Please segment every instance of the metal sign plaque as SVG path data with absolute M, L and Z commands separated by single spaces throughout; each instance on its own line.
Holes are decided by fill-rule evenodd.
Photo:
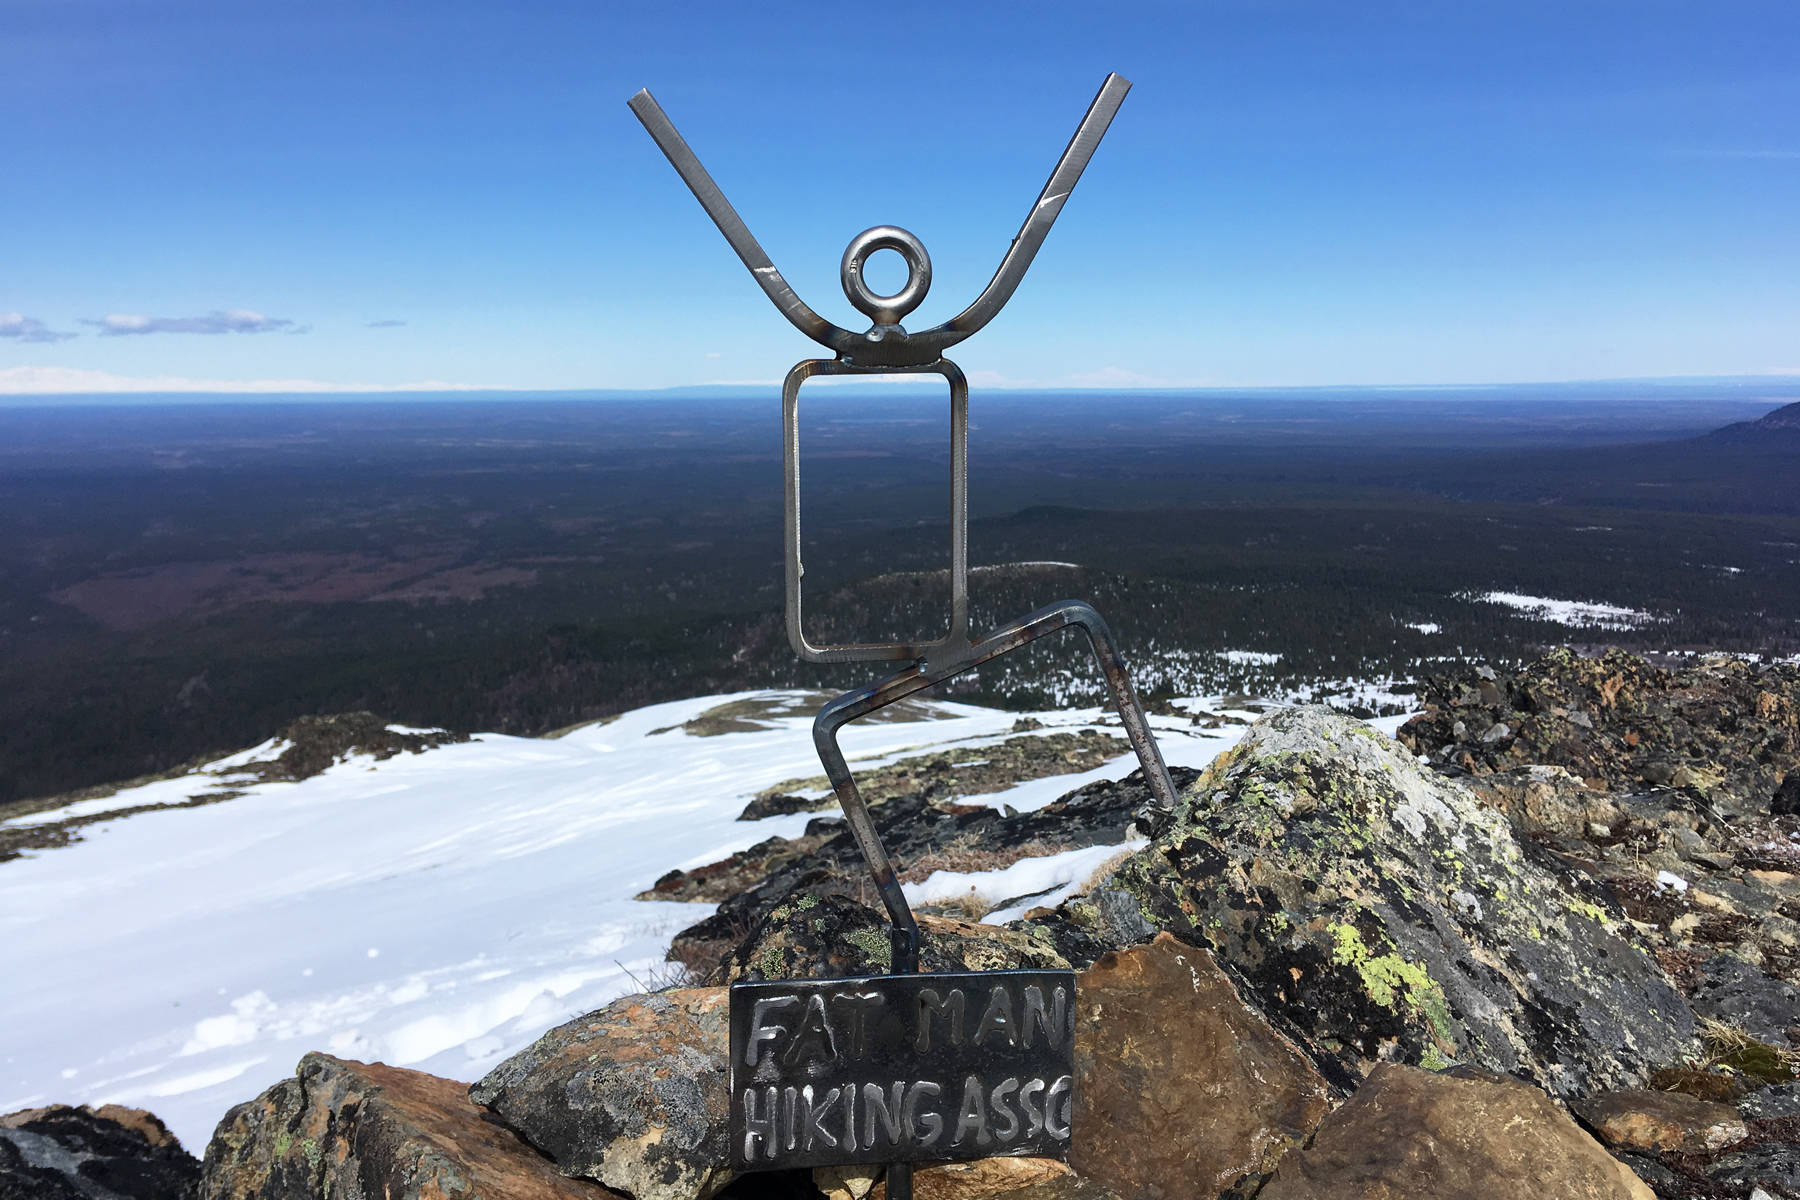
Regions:
M 730 1139 L 734 1171 L 978 1158 L 1000 1155 L 1066 1156 L 1072 1115 L 1075 975 L 1067 970 L 1007 970 L 738 983 L 730 988 Z

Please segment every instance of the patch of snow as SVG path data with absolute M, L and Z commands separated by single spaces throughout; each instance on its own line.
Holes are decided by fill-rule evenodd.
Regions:
M 389 724 L 385 727 L 387 731 L 404 735 L 416 735 L 421 736 L 442 734 L 447 731 L 437 727 L 416 727 L 399 724 Z
M 1492 591 L 1480 594 L 1465 594 L 1465 598 L 1509 607 L 1541 620 L 1546 620 L 1573 627 L 1592 627 L 1617 630 L 1631 629 L 1656 621 L 1658 617 L 1648 612 L 1600 602 L 1565 600 L 1499 591 Z
M 1406 622 L 1405 626 L 1427 635 L 1442 633 L 1442 628 L 1441 624 L 1434 622 Z
M 1022 896 L 1032 897 L 1016 907 L 994 911 L 982 918 L 982 923 L 999 925 L 1023 915 L 1031 907 L 1056 905 L 1077 892 L 1099 867 L 1118 854 L 1144 848 L 1149 842 L 1138 839 L 1115 844 L 1090 846 L 1055 854 L 1021 859 L 1005 868 L 987 872 L 935 872 L 922 883 L 907 883 L 902 886 L 911 904 L 948 901 L 971 893 L 996 901 Z
M 1278 653 L 1234 649 L 1216 652 L 1214 656 L 1236 665 L 1273 665 L 1281 660 L 1282 655 Z
M 1666 870 L 1659 870 L 1655 882 L 1659 890 L 1673 890 L 1679 893 L 1685 893 L 1689 886 L 1689 882 L 1682 877 Z

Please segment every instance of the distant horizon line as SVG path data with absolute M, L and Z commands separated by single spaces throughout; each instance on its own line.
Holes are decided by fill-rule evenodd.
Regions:
M 233 381 L 167 380 L 171 387 L 144 386 L 56 390 L 10 390 L 7 375 L 32 368 L 0 369 L 0 406 L 19 407 L 61 403 L 92 405 L 152 403 L 162 401 L 298 400 L 403 401 L 439 397 L 471 399 L 521 398 L 604 399 L 653 398 L 662 396 L 778 393 L 779 380 L 700 383 L 636 388 L 604 387 L 503 387 L 430 381 L 395 385 L 330 384 L 307 380 Z M 1512 388 L 1567 388 L 1621 386 L 1800 386 L 1800 368 L 1734 374 L 1634 376 L 1475 382 L 1296 384 L 1087 385 L 1048 386 L 1008 383 L 975 384 L 980 391 L 1038 395 L 1168 395 L 1317 392 L 1420 392 L 1477 391 Z M 814 380 L 814 387 L 882 393 L 897 385 L 929 386 L 938 379 L 895 375 Z

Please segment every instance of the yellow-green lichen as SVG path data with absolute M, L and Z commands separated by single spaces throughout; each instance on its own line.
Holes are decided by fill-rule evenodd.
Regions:
M 292 1143 L 292 1137 L 290 1133 L 284 1130 L 276 1137 L 274 1151 L 276 1157 L 285 1157 Z
M 1423 1015 L 1437 1040 L 1447 1044 L 1454 1043 L 1452 1020 L 1440 986 L 1421 965 L 1407 961 L 1396 953 L 1373 955 L 1353 925 L 1334 923 L 1327 927 L 1334 943 L 1332 961 L 1356 971 L 1370 999 L 1391 1011 L 1400 1012 L 1402 1004 Z
M 757 962 L 757 966 L 764 977 L 773 979 L 782 977 L 783 957 L 779 947 L 772 945 L 764 948 Z
M 807 894 L 798 898 L 794 904 L 794 908 L 798 911 L 805 911 L 817 906 L 819 902 L 817 895 Z
M 846 940 L 863 952 L 866 956 L 885 969 L 892 964 L 892 946 L 886 931 L 872 930 L 857 930 L 847 935 Z
M 1597 923 L 1604 925 L 1608 918 L 1606 911 L 1594 903 L 1579 900 L 1569 903 L 1570 910 L 1578 915 L 1583 916 Z

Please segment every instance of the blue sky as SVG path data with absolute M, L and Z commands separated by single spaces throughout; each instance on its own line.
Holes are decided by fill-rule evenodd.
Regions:
M 877 222 L 905 225 L 933 256 L 933 292 L 908 325 L 932 325 L 962 309 L 986 281 L 1103 76 L 1116 69 L 1136 86 L 1024 284 L 1002 316 L 954 353 L 977 385 L 1408 384 L 1800 371 L 1800 5 L 1777 2 L 1464 4 L 1209 3 L 881 6 L 258 2 L 0 0 L 0 390 L 84 389 L 118 380 L 393 386 L 426 381 L 514 388 L 632 388 L 775 379 L 816 349 L 776 314 L 624 105 L 637 87 L 651 88 L 799 293 L 831 320 L 851 325 L 836 266 L 849 237 Z

